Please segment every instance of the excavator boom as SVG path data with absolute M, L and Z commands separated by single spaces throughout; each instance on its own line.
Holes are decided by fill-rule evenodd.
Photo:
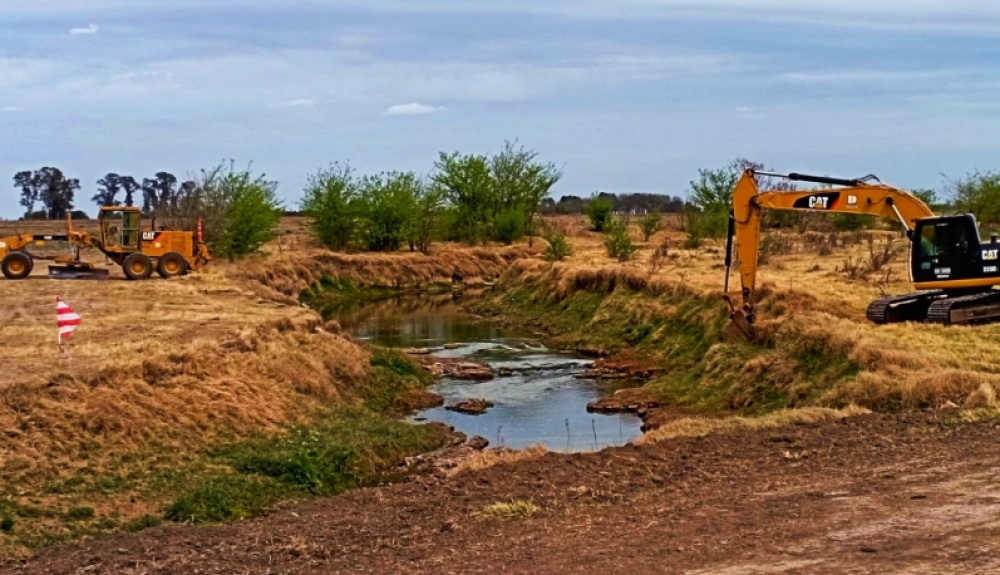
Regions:
M 726 292 L 724 296 L 735 326 L 750 337 L 755 317 L 755 303 L 762 214 L 764 210 L 792 210 L 873 215 L 897 220 L 908 234 L 912 234 L 919 221 L 934 216 L 930 208 L 919 199 L 908 192 L 883 184 L 873 176 L 850 180 L 798 174 L 776 174 L 748 169 L 742 175 L 735 187 L 726 257 Z M 831 187 L 791 191 L 760 191 L 756 176 L 779 177 L 790 180 L 826 185 Z M 739 256 L 738 270 L 742 289 L 731 293 L 728 286 L 733 249 Z

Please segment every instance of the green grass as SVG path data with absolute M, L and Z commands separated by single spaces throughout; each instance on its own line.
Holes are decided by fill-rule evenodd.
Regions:
M 325 418 L 308 426 L 294 428 L 287 433 L 234 443 L 218 449 L 210 456 L 214 462 L 224 465 L 228 472 L 204 478 L 167 507 L 167 519 L 199 523 L 239 520 L 263 513 L 280 500 L 292 498 L 335 495 L 348 489 L 385 482 L 397 478 L 396 468 L 403 458 L 440 447 L 445 438 L 441 432 L 425 426 L 416 426 L 361 408 L 330 410 Z
M 647 388 L 664 402 L 695 412 L 735 411 L 747 415 L 757 415 L 789 407 L 808 405 L 829 389 L 855 378 L 861 368 L 821 341 L 799 340 L 775 343 L 723 343 L 722 333 L 729 319 L 717 297 L 692 294 L 686 290 L 659 290 L 655 293 L 631 288 L 621 283 L 614 285 L 579 286 L 563 298 L 553 297 L 555 286 L 533 281 L 507 278 L 502 283 L 500 293 L 473 306 L 478 313 L 503 319 L 507 323 L 544 330 L 552 335 L 556 345 L 580 349 L 593 349 L 644 357 L 660 366 L 664 374 L 648 384 Z M 762 367 L 747 371 L 746 366 L 755 359 Z
M 357 487 L 393 481 L 400 477 L 398 464 L 405 458 L 443 446 L 446 434 L 436 429 L 400 422 L 397 406 L 404 395 L 433 383 L 433 377 L 402 353 L 373 346 L 368 376 L 344 383 L 347 394 L 359 400 L 351 405 L 326 408 L 299 424 L 279 432 L 247 438 L 230 437 L 199 452 L 171 453 L 160 451 L 122 456 L 98 474 L 86 467 L 45 485 L 41 492 L 63 503 L 43 503 L 27 497 L 0 497 L 0 544 L 33 548 L 120 531 L 140 531 L 168 521 L 202 523 L 237 521 L 266 513 L 278 502 L 333 495 Z M 112 501 L 126 495 L 145 501 L 168 501 L 163 508 L 131 520 L 97 514 L 94 503 Z
M 166 518 L 174 521 L 196 523 L 234 521 L 249 518 L 267 511 L 278 501 L 288 495 L 289 490 L 278 482 L 265 478 L 232 475 L 213 478 L 206 481 L 179 497 L 165 509 Z

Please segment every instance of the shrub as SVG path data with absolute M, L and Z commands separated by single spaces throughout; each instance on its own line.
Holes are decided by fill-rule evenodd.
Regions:
M 468 155 L 463 156 L 457 153 L 450 155 L 441 153 L 438 161 L 435 166 L 434 183 L 442 189 L 454 209 L 451 232 L 455 239 L 471 243 L 484 242 L 489 238 L 495 205 L 494 183 L 490 171 L 489 161 L 486 156 Z
M 647 243 L 652 236 L 663 228 L 662 215 L 657 211 L 652 211 L 645 214 L 640 220 L 639 225 L 643 235 L 644 241 Z
M 12 517 L 5 515 L 0 520 L 0 531 L 7 533 L 11 532 L 14 529 L 16 522 Z
M 650 258 L 649 265 L 649 273 L 652 275 L 658 273 L 669 258 L 669 240 L 664 239 L 654 251 Z
M 980 223 L 984 224 L 993 225 L 1000 223 L 1000 172 L 981 172 L 977 171 L 949 184 L 955 207 L 961 211 L 975 214 Z
M 867 267 L 870 272 L 879 272 L 885 267 L 895 260 L 899 253 L 895 245 L 895 240 L 891 237 L 886 239 L 884 243 L 876 245 L 874 237 L 870 236 L 867 238 L 868 250 L 868 256 Z
M 367 248 L 373 251 L 397 251 L 406 239 L 407 225 L 416 212 L 418 194 L 422 194 L 423 185 L 413 173 L 390 173 L 363 178 L 361 185 L 360 201 L 364 232 Z
M 537 161 L 537 152 L 517 146 L 515 142 L 505 142 L 503 151 L 492 156 L 440 154 L 433 178 L 434 183 L 441 188 L 452 207 L 452 237 L 469 242 L 484 242 L 491 239 L 509 242 L 534 232 L 535 217 L 553 185 L 562 177 L 553 164 L 542 164 Z M 518 218 L 521 224 L 515 225 Z
M 870 227 L 873 217 L 860 214 L 836 214 L 833 220 L 834 227 L 838 230 L 843 231 L 855 231 L 863 228 Z
M 445 204 L 445 193 L 441 186 L 433 185 L 421 185 L 416 191 L 415 210 L 407 222 L 406 237 L 411 251 L 418 250 L 426 254 L 433 242 L 441 238 L 448 221 L 448 209 Z
M 598 232 L 605 232 L 612 223 L 613 210 L 614 208 L 611 200 L 603 196 L 593 196 L 586 208 L 586 213 L 590 221 L 592 230 Z
M 286 491 L 275 480 L 236 476 L 213 478 L 180 497 L 166 508 L 166 517 L 172 521 L 197 523 L 231 521 L 244 519 L 263 513 L 278 501 Z
M 302 213 L 312 218 L 311 227 L 318 241 L 326 247 L 335 250 L 344 250 L 354 238 L 360 214 L 358 185 L 353 176 L 351 168 L 345 165 L 333 164 L 329 168 L 309 177 L 301 204 Z
M 544 258 L 548 261 L 562 261 L 568 257 L 571 253 L 571 248 L 566 238 L 563 234 L 555 233 L 549 233 L 544 237 L 548 245 L 544 253 Z
M 276 196 L 276 183 L 265 181 L 263 175 L 254 178 L 248 170 L 241 172 L 232 172 L 224 178 L 223 184 L 228 190 L 229 204 L 222 230 L 214 247 L 217 254 L 232 260 L 257 252 L 266 243 L 275 237 L 274 229 L 280 219 L 283 208 Z
M 628 219 L 620 219 L 622 220 L 613 221 L 607 230 L 607 235 L 605 239 L 605 245 L 608 256 L 621 262 L 629 261 L 638 249 L 634 244 L 628 234 Z
M 514 210 L 508 210 L 498 214 L 494 220 L 494 238 L 502 242 L 507 245 L 511 245 L 514 242 L 523 238 L 525 234 L 525 217 L 522 212 Z
M 147 514 L 125 524 L 123 529 L 128 532 L 136 532 L 151 528 L 156 527 L 162 524 L 162 520 L 158 517 L 154 515 Z
M 95 510 L 91 507 L 71 507 L 66 514 L 67 519 L 76 521 L 81 520 L 92 519 L 95 514 Z
M 691 230 L 685 239 L 684 244 L 684 249 L 697 249 L 701 247 L 704 243 L 704 238 L 699 232 L 695 230 Z

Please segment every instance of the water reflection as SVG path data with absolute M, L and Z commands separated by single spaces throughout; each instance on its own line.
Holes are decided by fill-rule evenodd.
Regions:
M 480 435 L 490 440 L 492 445 L 520 448 L 540 443 L 555 451 L 586 451 L 625 443 L 639 436 L 641 421 L 633 415 L 600 415 L 586 413 L 585 405 L 610 391 L 592 380 L 575 378 L 588 362 L 581 358 L 548 350 L 528 334 L 512 332 L 476 323 L 462 313 L 454 299 L 447 298 L 386 301 L 361 308 L 338 317 L 342 326 L 351 331 L 355 339 L 392 347 L 413 348 L 438 348 L 434 354 L 442 357 L 465 358 L 488 363 L 503 375 L 486 382 L 469 382 L 444 379 L 433 390 L 443 396 L 448 404 L 467 398 L 491 399 L 496 405 L 484 415 L 471 416 L 436 408 L 416 414 L 415 419 L 442 421 L 469 435 Z M 445 344 L 464 344 L 456 349 L 442 349 Z

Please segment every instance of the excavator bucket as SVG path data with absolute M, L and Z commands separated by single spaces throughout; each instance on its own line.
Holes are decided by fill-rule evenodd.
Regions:
M 106 269 L 100 269 L 88 264 L 79 264 L 77 265 L 57 265 L 49 266 L 49 277 L 55 279 L 75 279 L 98 280 L 107 280 L 110 272 Z
M 752 341 L 756 338 L 753 326 L 747 320 L 744 313 L 738 310 L 732 314 L 730 321 L 724 329 L 723 336 L 724 341 L 731 343 L 738 343 Z

